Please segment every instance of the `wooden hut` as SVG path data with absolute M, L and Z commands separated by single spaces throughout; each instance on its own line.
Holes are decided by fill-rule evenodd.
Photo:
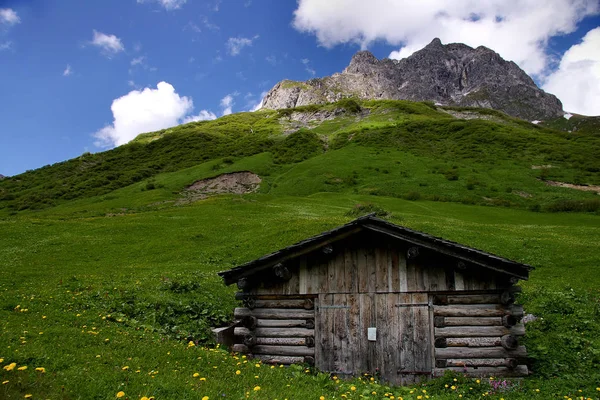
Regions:
M 387 222 L 370 215 L 219 274 L 227 285 L 236 283 L 240 291 L 236 296 L 243 301 L 244 307 L 235 309 L 236 326 L 233 350 L 248 354 L 265 362 L 283 364 L 308 362 L 322 370 L 341 375 L 376 374 L 391 384 L 410 384 L 424 378 L 442 375 L 447 369 L 473 376 L 523 376 L 529 373 L 525 364 L 526 349 L 518 343 L 525 330 L 520 322 L 523 308 L 514 304 L 515 285 L 521 278 L 526 280 L 532 267 Z

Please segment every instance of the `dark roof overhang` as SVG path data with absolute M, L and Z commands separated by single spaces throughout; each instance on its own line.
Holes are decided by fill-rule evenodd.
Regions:
M 236 282 L 241 278 L 253 276 L 278 264 L 314 251 L 363 231 L 372 231 L 413 245 L 432 250 L 441 254 L 513 277 L 519 279 L 527 280 L 531 266 L 513 261 L 479 250 L 421 232 L 393 224 L 384 220 L 377 218 L 372 215 L 366 215 L 339 227 L 312 237 L 234 268 L 217 273 L 224 279 L 225 284 L 229 285 Z

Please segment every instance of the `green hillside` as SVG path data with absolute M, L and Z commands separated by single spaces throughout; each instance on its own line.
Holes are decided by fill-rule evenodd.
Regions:
M 0 399 L 21 399 L 29 393 L 35 399 L 114 399 L 121 390 L 127 399 L 218 399 L 311 399 L 372 398 L 503 399 L 599 398 L 600 376 L 600 197 L 594 192 L 548 185 L 549 181 L 586 185 L 600 185 L 600 136 L 593 132 L 563 132 L 526 123 L 489 110 L 466 110 L 481 115 L 482 119 L 460 120 L 431 104 L 391 101 L 357 103 L 348 99 L 342 103 L 300 109 L 244 113 L 140 135 L 134 142 L 107 152 L 90 154 L 0 181 Z M 231 322 L 235 288 L 223 286 L 216 273 L 352 220 L 358 204 L 388 212 L 389 221 L 535 266 L 518 301 L 538 319 L 528 324 L 526 342 L 533 375 L 521 381 L 477 380 L 451 376 L 414 388 L 388 388 L 375 377 L 343 381 L 304 367 L 274 368 L 252 362 L 213 346 L 209 328 Z M 185 189 L 196 181 L 238 171 L 251 171 L 263 179 L 256 193 L 212 195 L 192 202 Z

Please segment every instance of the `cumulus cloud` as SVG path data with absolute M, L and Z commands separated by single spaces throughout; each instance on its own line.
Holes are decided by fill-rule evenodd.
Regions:
M 222 109 L 222 114 L 223 116 L 227 115 L 232 114 L 232 108 L 235 103 L 234 100 L 234 95 L 236 94 L 229 94 L 222 98 L 220 103 L 223 110 Z
M 201 121 L 209 120 L 213 120 L 217 118 L 217 116 L 213 113 L 207 110 L 201 110 L 199 114 L 195 115 L 188 116 L 183 119 L 182 123 L 187 123 Z
M 187 1 L 188 0 L 137 0 L 137 3 L 140 4 L 144 3 L 153 2 L 157 3 L 169 11 L 181 8 Z
M 0 25 L 12 26 L 17 24 L 21 22 L 20 18 L 18 15 L 13 9 L 9 8 L 0 8 Z
M 71 67 L 68 63 L 64 71 L 63 72 L 63 76 L 68 77 L 66 76 L 70 76 L 73 72 Z
M 172 85 L 166 82 L 159 82 L 156 89 L 146 88 L 142 90 L 134 90 L 112 102 L 111 109 L 114 119 L 113 123 L 102 128 L 93 135 L 97 140 L 94 144 L 99 147 L 108 147 L 121 145 L 127 143 L 141 133 L 154 131 L 177 125 L 193 110 L 193 100 L 185 96 L 180 96 Z
M 600 26 L 588 32 L 584 37 L 581 43 L 572 46 L 562 57 L 558 69 L 547 77 L 542 87 L 546 91 L 557 95 L 563 103 L 564 110 L 586 115 L 600 115 Z
M 254 37 L 250 38 L 241 37 L 233 38 L 229 38 L 226 44 L 226 46 L 230 55 L 235 56 L 239 54 L 244 47 L 248 47 L 252 45 L 255 40 L 259 38 L 259 35 L 255 35 Z
M 95 46 L 101 49 L 102 53 L 109 58 L 125 50 L 125 48 L 121 40 L 117 36 L 113 35 L 109 35 L 93 30 L 93 38 L 90 43 Z
M 461 42 L 474 47 L 482 45 L 492 48 L 505 58 L 514 61 L 529 74 L 543 74 L 552 59 L 546 52 L 548 38 L 572 32 L 584 17 L 600 12 L 600 6 L 598 0 L 546 0 L 542 6 L 538 0 L 455 0 L 451 2 L 444 0 L 429 0 L 425 2 L 409 0 L 327 0 L 299 0 L 294 16 L 293 25 L 297 30 L 314 34 L 322 46 L 329 47 L 344 43 L 357 43 L 364 49 L 377 40 L 384 40 L 390 44 L 400 46 L 399 50 L 391 53 L 389 58 L 404 58 L 425 45 L 438 36 L 444 43 Z

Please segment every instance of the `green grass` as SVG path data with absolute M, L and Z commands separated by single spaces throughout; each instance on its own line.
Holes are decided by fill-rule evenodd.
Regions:
M 0 261 L 5 271 L 0 278 L 0 349 L 3 367 L 13 362 L 28 366 L 27 371 L 0 371 L 5 398 L 20 398 L 30 392 L 37 398 L 112 398 L 122 389 L 129 398 L 150 397 L 176 399 L 226 396 L 230 398 L 244 398 L 247 391 L 252 398 L 338 398 L 347 391 L 349 399 L 370 392 L 393 393 L 414 400 L 419 393 L 400 388 L 392 389 L 367 380 L 336 383 L 327 376 L 302 369 L 257 368 L 218 350 L 202 350 L 201 346 L 187 347 L 190 339 L 202 344 L 207 338 L 207 326 L 229 320 L 234 305 L 233 288 L 224 288 L 215 273 L 242 263 L 350 220 L 346 215 L 356 204 L 370 202 L 392 214 L 391 221 L 536 266 L 522 296 L 527 311 L 545 319 L 528 325 L 527 347 L 534 358 L 534 377 L 523 381 L 507 398 L 545 398 L 575 394 L 580 388 L 591 397 L 600 378 L 598 371 L 598 310 L 600 219 L 591 215 L 533 213 L 520 210 L 347 194 L 325 193 L 302 197 L 263 194 L 217 197 L 186 206 L 137 211 L 112 217 L 70 214 L 65 206 L 30 215 L 17 216 L 0 220 Z M 440 388 L 436 382 L 422 388 L 438 398 L 457 398 L 456 392 L 478 383 L 458 377 L 459 389 Z M 90 209 L 101 205 L 88 199 Z M 578 341 L 569 342 L 575 329 Z M 33 370 L 44 366 L 45 375 Z M 192 377 L 196 372 L 207 381 Z
M 483 396 L 498 399 L 599 398 L 600 376 L 600 251 L 600 219 L 597 194 L 545 185 L 543 179 L 589 184 L 600 183 L 598 160 L 600 141 L 597 134 L 582 132 L 575 135 L 535 126 L 489 111 L 498 122 L 457 120 L 428 103 L 393 101 L 357 102 L 351 99 L 335 104 L 301 107 L 301 112 L 347 109 L 340 117 L 283 136 L 282 127 L 292 110 L 245 113 L 141 135 L 132 143 L 104 153 L 90 154 L 1 181 L 0 189 L 0 366 L 28 366 L 26 370 L 0 368 L 0 399 L 20 399 L 31 393 L 34 399 L 112 399 L 122 390 L 128 400 L 153 396 L 157 399 L 247 398 L 264 399 L 400 398 L 477 399 Z M 304 367 L 275 368 L 259 365 L 211 346 L 209 327 L 231 322 L 235 288 L 224 286 L 215 274 L 344 223 L 366 211 L 375 211 L 396 223 L 535 266 L 519 300 L 538 319 L 527 325 L 526 345 L 531 359 L 532 377 L 507 383 L 450 376 L 414 388 L 389 388 L 370 376 L 343 382 Z M 189 204 L 178 203 L 184 189 L 197 180 L 237 171 L 252 171 L 263 178 L 258 194 L 222 195 Z

